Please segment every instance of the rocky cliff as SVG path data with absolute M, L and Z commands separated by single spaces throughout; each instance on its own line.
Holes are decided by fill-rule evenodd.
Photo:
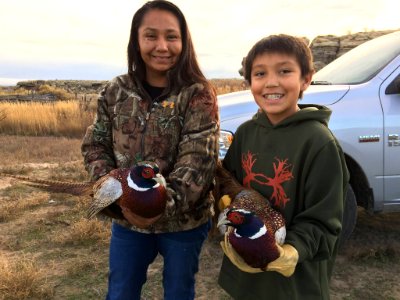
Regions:
M 354 34 L 350 34 L 342 36 L 335 36 L 331 35 L 319 36 L 312 40 L 310 47 L 313 54 L 314 60 L 314 66 L 317 71 L 332 61 L 348 51 L 353 48 L 367 41 L 382 35 L 395 31 L 396 30 L 389 30 L 385 31 L 380 31 L 362 32 Z
M 35 81 L 22 81 L 17 83 L 17 87 L 19 87 L 30 90 L 36 90 L 40 86 L 45 84 L 53 87 L 63 89 L 69 93 L 76 94 L 97 94 L 101 89 L 107 82 L 107 81 L 82 80 L 37 80 Z

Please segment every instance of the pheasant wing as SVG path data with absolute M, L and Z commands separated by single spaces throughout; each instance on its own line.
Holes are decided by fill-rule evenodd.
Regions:
M 92 218 L 98 213 L 109 206 L 115 202 L 121 197 L 123 193 L 122 186 L 121 182 L 112 176 L 106 175 L 99 179 L 95 184 L 93 189 L 94 191 L 93 200 L 88 210 L 88 219 Z

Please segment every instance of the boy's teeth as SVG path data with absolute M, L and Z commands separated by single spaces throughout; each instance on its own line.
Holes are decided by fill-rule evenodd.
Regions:
M 267 94 L 269 95 L 265 95 L 265 98 L 272 100 L 280 99 L 282 96 L 281 94 Z

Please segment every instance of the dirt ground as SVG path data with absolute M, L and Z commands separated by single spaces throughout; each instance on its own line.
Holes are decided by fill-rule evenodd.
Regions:
M 49 195 L 31 188 L 27 189 L 9 178 L 0 177 L 0 259 L 11 262 L 23 258 L 29 258 L 45 271 L 46 287 L 51 290 L 46 297 L 34 295 L 23 299 L 103 299 L 106 292 L 108 243 L 107 239 L 87 239 L 83 237 L 78 241 L 60 241 L 56 237 L 66 235 L 81 220 L 78 216 L 81 202 L 74 197 L 64 198 L 59 195 Z M 360 208 L 356 229 L 351 238 L 340 251 L 331 284 L 331 296 L 332 300 L 347 299 L 400 299 L 400 285 L 397 278 L 400 273 L 400 213 L 370 215 Z M 80 163 L 79 140 L 40 139 L 16 137 L 12 139 L 0 135 L 0 170 L 43 178 L 54 178 L 82 180 L 85 173 Z M 201 254 L 200 270 L 197 276 L 196 299 L 231 299 L 216 283 L 222 255 L 217 239 L 208 239 Z M 148 280 L 143 292 L 144 299 L 162 299 L 161 275 L 162 271 L 162 260 L 159 256 L 149 269 Z M 1 214 L 17 201 L 27 201 L 35 196 L 37 203 L 22 207 L 18 214 L 10 210 L 11 217 Z M 104 223 L 102 230 L 108 235 L 109 223 Z M 48 151 L 37 150 L 44 142 Z M 0 299 L 16 299 L 9 296 L 4 296 L 0 295 Z M 29 145 L 30 150 L 23 149 Z

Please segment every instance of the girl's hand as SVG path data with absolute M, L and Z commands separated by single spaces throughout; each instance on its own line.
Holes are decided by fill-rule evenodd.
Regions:
M 126 220 L 131 224 L 139 228 L 144 229 L 148 228 L 150 226 L 156 222 L 162 215 L 162 214 L 152 218 L 145 218 L 134 213 L 130 210 L 128 208 L 124 207 L 121 206 L 122 212 Z

